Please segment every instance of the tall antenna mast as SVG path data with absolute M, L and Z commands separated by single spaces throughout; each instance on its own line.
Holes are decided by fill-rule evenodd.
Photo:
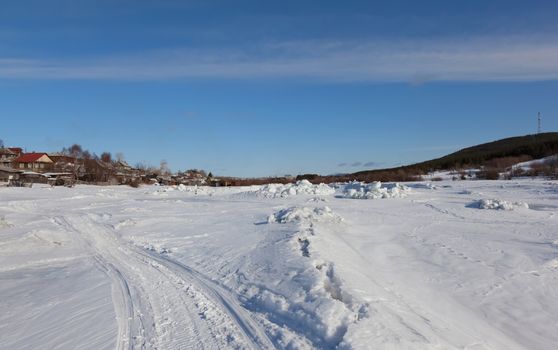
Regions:
M 541 132 L 541 114 L 542 113 L 538 112 L 538 130 L 537 128 L 539 135 Z

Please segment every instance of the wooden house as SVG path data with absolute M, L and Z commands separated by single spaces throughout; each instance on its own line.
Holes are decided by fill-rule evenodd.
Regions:
M 8 167 L 12 167 L 12 164 L 13 160 L 17 158 L 20 154 L 21 153 L 20 148 L 0 148 L 0 166 Z
M 24 153 L 12 161 L 12 167 L 16 169 L 41 173 L 47 172 L 51 171 L 54 163 L 50 157 L 45 153 Z
M 20 173 L 22 173 L 22 171 L 8 167 L 7 167 L 0 165 L 0 182 L 8 182 L 12 180 L 18 180 L 19 178 Z

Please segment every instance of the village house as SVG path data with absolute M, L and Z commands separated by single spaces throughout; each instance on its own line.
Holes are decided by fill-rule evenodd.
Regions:
M 79 177 L 80 180 L 88 182 L 107 183 L 117 183 L 115 177 L 115 171 L 110 163 L 107 163 L 97 159 L 87 159 L 83 161 L 83 166 L 80 166 Z
M 72 166 L 75 162 L 76 164 L 76 158 L 66 154 L 58 152 L 59 153 L 48 153 L 49 158 L 53 161 L 55 165 L 60 165 L 64 166 L 68 164 Z
M 19 178 L 20 173 L 22 173 L 22 171 L 9 167 L 5 167 L 1 165 L 0 166 L 0 182 L 8 182 L 12 180 L 18 180 Z
M 41 173 L 47 172 L 51 171 L 53 166 L 53 162 L 51 158 L 45 153 L 25 153 L 16 158 L 12 162 L 12 167 L 16 169 Z
M 0 166 L 8 167 L 12 167 L 12 164 L 13 160 L 20 156 L 21 152 L 21 148 L 0 148 Z
M 206 184 L 207 174 L 202 170 L 193 169 L 183 172 L 179 172 L 173 176 L 173 180 L 177 183 L 188 185 L 202 185 Z

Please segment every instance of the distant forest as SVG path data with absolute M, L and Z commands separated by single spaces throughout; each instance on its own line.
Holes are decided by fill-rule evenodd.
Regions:
M 299 175 L 297 179 L 307 179 L 313 182 L 323 182 L 327 183 L 339 181 L 351 181 L 355 180 L 367 182 L 374 181 L 411 181 L 420 180 L 420 176 L 434 171 L 447 170 L 454 170 L 459 171 L 464 169 L 477 168 L 482 169 L 481 175 L 485 174 L 489 178 L 518 162 L 547 157 L 558 153 L 558 132 L 550 132 L 503 139 L 466 148 L 440 158 L 405 166 L 386 169 L 371 170 L 336 176 L 320 176 L 316 174 Z

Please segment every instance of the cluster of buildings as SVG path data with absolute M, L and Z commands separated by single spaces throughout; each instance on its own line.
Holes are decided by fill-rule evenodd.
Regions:
M 24 152 L 22 148 L 16 147 L 0 147 L 0 182 L 6 182 L 13 186 L 23 186 L 35 183 L 48 183 L 54 185 L 60 185 L 73 186 L 76 182 L 84 183 L 114 185 L 123 184 L 136 185 L 142 183 L 146 183 L 198 185 L 213 184 L 213 180 L 209 178 L 204 171 L 195 169 L 175 174 L 165 173 L 156 169 L 139 169 L 132 167 L 123 160 L 105 162 L 95 157 L 91 158 L 75 157 L 66 153 Z
M 103 162 L 98 159 L 87 159 L 74 157 L 68 154 L 56 153 L 34 152 L 27 153 L 18 147 L 2 147 L 0 151 L 0 181 L 7 182 L 15 186 L 33 183 L 50 183 L 54 185 L 72 185 L 78 181 L 94 183 L 120 184 L 141 179 L 140 171 L 131 167 L 123 161 L 113 162 Z

